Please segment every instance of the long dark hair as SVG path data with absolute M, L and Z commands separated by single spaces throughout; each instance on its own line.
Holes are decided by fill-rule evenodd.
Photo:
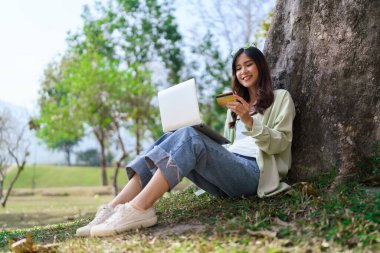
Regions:
M 236 61 L 239 56 L 244 53 L 251 59 L 255 62 L 258 70 L 258 76 L 256 94 L 256 101 L 250 111 L 250 115 L 253 115 L 257 113 L 263 114 L 266 109 L 272 105 L 274 98 L 272 82 L 268 65 L 264 55 L 260 50 L 253 46 L 252 46 L 248 48 L 242 48 L 238 50 L 235 54 L 233 58 L 232 67 L 232 78 L 231 83 L 233 91 L 237 93 L 241 97 L 248 102 L 250 102 L 250 97 L 247 88 L 240 84 L 236 76 Z M 237 118 L 237 114 L 231 111 L 232 118 L 232 122 L 229 123 L 229 127 L 231 128 L 235 127 Z

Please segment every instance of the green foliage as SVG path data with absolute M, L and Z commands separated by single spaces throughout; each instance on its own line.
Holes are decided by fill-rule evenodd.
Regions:
M 128 96 L 127 90 L 129 94 L 133 94 L 131 88 L 135 82 L 130 73 L 126 71 L 120 71 L 117 62 L 108 59 L 96 53 L 88 53 L 77 56 L 73 58 L 65 72 L 66 80 L 59 85 L 67 92 L 64 100 L 68 101 L 67 106 L 68 110 L 72 110 L 71 118 L 76 122 L 80 122 L 82 126 L 87 125 L 91 127 L 96 134 L 105 134 L 112 131 L 112 126 L 113 118 L 115 114 L 125 113 L 127 106 L 124 102 Z
M 269 31 L 269 30 L 273 15 L 273 11 L 269 12 L 269 13 L 267 17 L 260 21 L 259 26 L 259 28 L 253 36 L 254 37 L 254 41 L 253 41 L 256 45 L 260 45 L 264 43 L 265 39 L 266 38 Z
M 180 43 L 182 38 L 180 34 L 173 14 L 172 1 L 166 1 L 147 0 L 143 1 L 127 0 L 109 0 L 107 4 L 98 3 L 92 11 L 88 6 L 82 15 L 85 24 L 82 34 L 72 34 L 69 39 L 70 46 L 75 49 L 81 54 L 87 51 L 97 52 L 109 58 L 118 59 L 121 63 L 125 63 L 129 67 L 136 63 L 143 65 L 149 63 L 160 60 L 168 71 L 167 79 L 172 83 L 178 83 L 183 64 Z
M 76 153 L 77 157 L 77 163 L 89 166 L 100 166 L 100 162 L 99 153 L 97 149 L 87 149 L 89 150 L 81 151 Z
M 90 52 L 82 55 L 71 54 L 67 54 L 64 59 L 65 64 L 63 68 L 59 69 L 62 73 L 58 82 L 53 82 L 47 86 L 43 86 L 40 99 L 41 114 L 38 120 L 41 126 L 38 134 L 47 137 L 51 140 L 56 136 L 64 136 L 68 131 L 76 133 L 80 132 L 84 136 L 84 128 L 90 127 L 98 140 L 102 150 L 102 156 L 107 146 L 107 141 L 113 131 L 112 118 L 115 113 L 120 113 L 114 105 L 120 104 L 121 90 L 126 88 L 125 86 L 129 84 L 129 78 L 128 74 L 119 70 L 117 62 L 108 59 L 97 53 Z M 106 177 L 103 172 L 102 177 L 102 183 L 106 185 Z M 77 137 L 78 135 L 73 134 L 69 137 Z M 55 98 L 52 94 L 59 94 Z M 47 136 L 46 132 L 52 133 Z M 107 160 L 104 156 L 103 161 Z
M 159 1 L 110 0 L 105 4 L 98 2 L 91 8 L 87 6 L 84 10 L 82 17 L 84 22 L 83 28 L 80 32 L 71 34 L 68 39 L 69 49 L 59 64 L 53 62 L 45 73 L 45 80 L 42 84 L 43 88 L 40 93 L 40 118 L 36 120 L 40 128 L 38 135 L 50 146 L 62 143 L 77 142 L 84 134 L 86 129 L 90 129 L 94 134 L 99 142 L 102 167 L 105 168 L 106 150 L 111 144 L 110 139 L 126 129 L 135 135 L 136 143 L 136 153 L 141 152 L 141 143 L 146 131 L 152 131 L 154 137 L 158 134 L 158 111 L 152 103 L 152 98 L 156 95 L 158 80 L 168 80 L 174 83 L 178 82 L 181 69 L 183 65 L 181 51 L 179 45 L 181 38 L 176 25 L 170 1 Z M 154 62 L 163 63 L 167 70 L 167 74 L 163 77 L 152 79 L 152 72 L 156 70 L 151 67 Z M 118 137 L 117 144 L 120 148 L 123 144 Z M 103 172 L 103 184 L 107 183 Z M 123 152 L 132 152 L 122 148 Z
M 41 84 L 41 89 L 39 93 L 39 100 L 40 114 L 39 118 L 30 121 L 29 125 L 32 129 L 37 130 L 37 137 L 44 141 L 47 146 L 51 149 L 62 150 L 66 152 L 71 152 L 72 148 L 77 144 L 84 135 L 84 128 L 75 120 L 67 121 L 73 117 L 73 114 L 67 106 L 67 90 L 60 85 L 65 79 L 64 73 L 66 70 L 69 58 L 63 57 L 60 62 L 51 62 L 47 67 L 44 73 L 44 78 Z
M 73 34 L 69 39 L 70 46 L 76 53 L 96 52 L 118 63 L 121 68 L 132 73 L 131 87 L 141 88 L 154 87 L 149 94 L 145 91 L 133 93 L 131 88 L 120 94 L 132 93 L 134 97 L 128 112 L 131 122 L 130 131 L 134 133 L 137 140 L 137 146 L 146 129 L 152 132 L 152 136 L 156 137 L 161 133 L 158 129 L 158 110 L 149 103 L 156 94 L 157 80 L 167 81 L 172 84 L 179 82 L 181 70 L 183 65 L 182 54 L 180 46 L 181 37 L 175 20 L 171 1 L 156 1 L 110 0 L 107 5 L 97 4 L 93 10 L 87 7 L 83 13 L 83 17 L 85 25 L 82 34 Z M 157 62 L 164 64 L 166 71 L 153 69 L 150 65 Z M 151 76 L 152 72 L 156 75 L 153 82 Z M 135 152 L 139 152 L 138 146 Z
M 212 34 L 208 32 L 199 45 L 193 48 L 193 53 L 200 57 L 192 63 L 193 68 L 193 73 L 197 73 L 196 69 L 203 69 L 197 78 L 198 89 L 201 104 L 200 106 L 203 113 L 202 117 L 205 123 L 214 129 L 221 132 L 224 126 L 224 121 L 227 109 L 216 104 L 215 96 L 226 90 L 231 90 L 230 85 L 229 63 L 229 58 L 224 58 L 219 51 L 216 40 Z M 202 59 L 202 63 L 199 62 L 199 59 Z
M 77 163 L 81 165 L 92 166 L 100 166 L 100 155 L 98 150 L 93 148 L 82 151 L 76 152 Z M 113 156 L 111 152 L 108 152 L 107 155 L 107 165 L 110 166 L 113 160 Z

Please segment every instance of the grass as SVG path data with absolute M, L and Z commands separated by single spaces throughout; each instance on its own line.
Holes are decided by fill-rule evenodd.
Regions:
M 39 243 L 60 242 L 59 250 L 65 252 L 376 252 L 380 251 L 380 194 L 367 194 L 362 186 L 354 184 L 333 194 L 320 191 L 318 196 L 308 195 L 304 189 L 296 189 L 289 194 L 283 194 L 270 198 L 260 199 L 255 196 L 241 199 L 221 199 L 205 194 L 198 197 L 194 195 L 194 189 L 190 188 L 177 194 L 168 194 L 156 204 L 159 220 L 158 225 L 152 228 L 129 232 L 113 237 L 101 239 L 95 238 L 77 238 L 73 236 L 77 227 L 89 221 L 85 218 L 66 223 L 49 226 L 0 232 L 0 246 L 5 250 L 7 239 L 18 239 L 24 237 L 27 230 L 31 233 L 34 240 Z M 317 184 L 314 189 L 320 189 Z
M 12 196 L 9 201 L 5 209 L 1 208 L 0 211 L 0 223 L 3 228 L 11 229 L 18 228 L 29 228 L 35 226 L 40 226 L 52 224 L 63 223 L 77 219 L 83 218 L 87 218 L 92 215 L 98 205 L 105 203 L 112 199 L 112 195 L 90 195 L 87 190 L 86 194 L 79 195 L 55 196 L 46 196 L 38 194 L 30 196 Z
M 16 189 L 10 198 L 5 208 L 0 208 L 0 228 L 11 230 L 17 228 L 29 228 L 35 226 L 40 226 L 52 224 L 62 223 L 73 220 L 87 218 L 93 215 L 99 205 L 103 203 L 108 203 L 112 198 L 110 187 L 70 187 L 68 188 L 41 188 L 34 190 L 32 196 L 29 189 Z M 191 184 L 189 180 L 183 180 L 180 184 L 175 187 L 172 192 L 177 192 Z
M 96 167 L 79 167 L 57 166 L 43 166 L 39 165 L 35 167 L 28 165 L 20 175 L 13 188 L 35 188 L 58 187 L 87 186 L 99 186 L 101 182 L 100 179 L 100 168 Z M 118 185 L 125 185 L 128 180 L 124 169 L 120 169 L 118 177 Z M 5 187 L 7 187 L 17 171 L 13 170 L 6 175 Z M 107 172 L 109 182 L 110 184 L 114 169 L 110 167 Z M 33 184 L 33 178 L 34 180 L 34 187 Z

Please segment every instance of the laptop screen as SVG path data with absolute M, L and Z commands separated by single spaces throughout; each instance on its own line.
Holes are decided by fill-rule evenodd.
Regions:
M 182 127 L 195 125 L 203 123 L 200 115 L 198 102 L 195 83 L 195 79 L 191 79 L 173 86 L 159 92 L 158 95 L 158 100 L 163 131 L 166 132 L 175 130 Z

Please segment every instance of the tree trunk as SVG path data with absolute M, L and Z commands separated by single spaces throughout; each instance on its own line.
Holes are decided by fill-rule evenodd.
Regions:
M 0 201 L 3 197 L 3 195 L 4 187 L 3 189 L 4 185 L 4 179 L 3 176 L 0 180 Z
M 103 139 L 100 143 L 101 150 L 100 155 L 101 170 L 102 186 L 106 186 L 108 185 L 107 172 L 106 173 L 107 164 L 105 150 L 105 144 Z
M 107 164 L 105 150 L 105 146 L 106 138 L 104 133 L 102 130 L 96 131 L 98 130 L 94 130 L 94 133 L 99 143 L 100 147 L 100 155 L 101 175 L 101 180 L 102 186 L 106 186 L 108 185 L 107 174 L 106 167 L 107 169 Z
M 142 148 L 141 147 L 141 136 L 142 138 L 141 133 L 140 120 L 141 119 L 137 118 L 135 123 L 136 127 L 135 135 L 136 139 L 136 145 L 135 147 L 136 155 L 140 154 Z
M 26 163 L 25 159 L 20 166 L 18 163 L 17 167 L 17 171 L 16 174 L 12 180 L 8 188 L 6 193 L 0 200 L 2 206 L 5 207 L 9 196 L 12 190 L 14 185 L 23 169 L 24 169 Z
M 277 2 L 275 11 L 266 42 L 264 52 L 267 58 L 271 69 L 275 87 L 289 89 L 295 102 L 297 114 L 294 123 L 293 154 L 293 162 L 290 177 L 295 180 L 306 180 L 323 172 L 331 169 L 338 164 L 338 169 L 341 176 L 349 175 L 356 171 L 355 162 L 363 156 L 369 156 L 374 141 L 380 139 L 380 26 L 380 0 L 360 0 L 331 1 L 326 0 L 285 0 Z
M 116 196 L 119 192 L 118 184 L 117 183 L 118 173 L 119 173 L 122 162 L 127 156 L 126 154 L 123 154 L 119 160 L 120 161 L 117 161 L 113 176 L 112 181 L 113 191 L 113 195 Z
M 128 154 L 125 147 L 120 131 L 120 126 L 118 122 L 116 120 L 114 123 L 114 128 L 117 134 L 117 139 L 118 145 L 120 148 L 122 152 L 121 156 L 120 157 L 116 163 L 116 168 L 115 166 L 114 174 L 112 180 L 113 191 L 113 195 L 116 196 L 119 192 L 117 181 L 119 171 L 123 161 L 128 158 Z
M 66 155 L 66 161 L 68 166 L 71 166 L 71 148 L 70 146 L 66 146 L 65 148 L 64 146 L 65 157 Z
M 119 192 L 119 190 L 117 182 L 118 175 L 120 168 L 121 167 L 119 162 L 117 162 L 116 165 L 112 179 L 113 196 L 117 196 L 117 195 Z

